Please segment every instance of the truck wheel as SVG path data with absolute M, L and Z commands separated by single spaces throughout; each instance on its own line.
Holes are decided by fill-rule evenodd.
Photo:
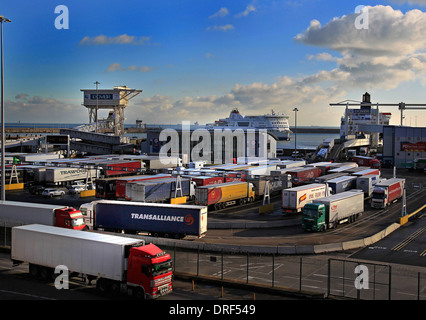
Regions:
M 140 300 L 146 299 L 145 298 L 145 293 L 143 289 L 141 288 L 136 288 L 138 289 L 134 290 L 134 295 L 135 299 Z
M 53 276 L 53 272 L 54 273 L 52 269 L 47 267 L 41 267 L 40 270 L 40 276 L 43 280 L 47 281 L 52 280 Z
M 110 285 L 109 281 L 108 280 L 103 278 L 99 278 L 96 283 L 96 287 L 99 292 L 103 294 L 109 291 Z
M 38 277 L 39 273 L 39 269 L 37 265 L 33 264 L 29 264 L 29 272 L 31 276 L 35 278 Z

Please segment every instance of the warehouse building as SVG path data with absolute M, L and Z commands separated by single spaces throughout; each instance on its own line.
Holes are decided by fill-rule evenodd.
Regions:
M 389 126 L 383 126 L 383 166 L 386 167 L 396 166 L 398 168 L 405 168 L 404 164 L 411 162 L 415 159 L 420 158 L 426 158 L 426 127 Z

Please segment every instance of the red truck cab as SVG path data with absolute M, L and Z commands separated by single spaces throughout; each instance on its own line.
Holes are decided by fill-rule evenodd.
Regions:
M 137 247 L 131 247 L 128 260 L 127 283 L 128 287 L 132 290 L 134 290 L 134 296 L 140 296 L 144 295 L 150 298 L 155 298 L 168 293 L 172 292 L 172 285 L 173 263 L 170 255 L 153 244 Z
M 55 224 L 58 228 L 59 227 L 77 230 L 81 230 L 85 228 L 86 226 L 84 218 L 80 210 L 78 210 L 72 207 L 67 207 L 69 208 L 60 209 L 56 209 L 55 212 Z

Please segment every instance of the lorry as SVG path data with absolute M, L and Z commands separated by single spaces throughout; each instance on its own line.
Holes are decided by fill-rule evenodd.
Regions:
M 29 274 L 34 277 L 40 277 L 47 280 L 52 279 L 56 271 L 57 267 L 61 267 L 61 273 L 68 271 L 69 276 L 75 273 L 84 275 L 88 283 L 96 279 L 96 287 L 100 293 L 104 293 L 109 291 L 126 294 L 139 299 L 146 298 L 155 298 L 172 292 L 172 260 L 170 255 L 153 244 L 146 245 L 144 240 L 90 232 L 83 232 L 36 224 L 29 225 L 12 228 L 11 260 L 14 266 L 24 263 L 29 263 Z
M 98 170 L 94 169 L 77 168 L 67 167 L 47 167 L 45 171 L 45 182 L 49 184 L 59 185 L 63 185 L 69 183 L 73 181 L 82 180 L 86 179 L 90 177 L 94 178 L 94 179 L 98 177 Z
M 271 172 L 272 171 L 277 169 L 277 166 L 275 165 L 260 165 L 258 166 L 257 166 L 244 170 L 245 177 L 248 178 L 256 176 L 261 176 L 261 175 L 265 176 L 269 176 Z
M 179 197 L 186 197 L 193 198 L 195 195 L 195 190 L 196 184 L 189 179 L 181 178 L 181 189 L 182 193 L 178 190 L 176 193 L 177 185 L 177 178 L 165 178 L 161 179 L 158 179 L 142 181 L 139 181 L 132 183 L 127 184 L 127 187 L 130 187 L 130 192 L 126 192 L 126 197 L 129 196 L 130 201 L 147 202 L 166 202 L 172 198 Z
M 313 183 L 324 183 L 329 181 L 329 180 L 344 176 L 347 176 L 348 174 L 343 172 L 339 172 L 337 173 L 332 173 L 328 174 L 318 177 L 313 180 Z
M 258 176 L 251 178 L 245 178 L 246 181 L 253 184 L 255 192 L 256 199 L 264 197 L 265 186 L 268 181 L 269 185 L 269 194 L 280 193 L 284 189 L 291 188 L 292 186 L 291 179 L 289 175 L 282 175 L 278 176 Z
M 351 175 L 359 177 L 363 176 L 372 175 L 379 175 L 380 177 L 380 170 L 378 169 L 373 169 L 367 168 L 369 169 L 365 169 L 355 172 L 351 173 Z
M 406 168 L 410 170 L 410 171 L 415 170 L 422 171 L 426 170 L 426 158 L 417 158 L 410 162 L 405 164 Z
M 212 185 L 200 187 L 197 187 L 195 191 L 195 204 L 204 206 L 208 206 L 215 209 L 215 210 L 222 209 L 228 206 L 237 204 L 243 204 L 254 201 L 255 197 L 255 190 L 253 184 L 248 182 L 230 182 L 216 185 Z
M 356 189 L 361 190 L 364 192 L 365 197 L 370 197 L 376 184 L 381 181 L 380 176 L 378 175 L 367 175 L 365 176 L 361 176 L 357 178 L 356 187 Z
M 316 200 L 310 203 L 305 205 L 302 211 L 302 228 L 309 231 L 324 231 L 330 228 L 336 228 L 338 224 L 349 222 L 349 223 L 353 222 L 361 216 L 364 211 L 364 193 L 359 191 L 356 190 L 352 191 L 348 191 L 322 198 Z
M 5 200 L 0 202 L 0 225 L 11 227 L 15 226 L 33 224 L 38 224 L 61 227 L 70 229 L 81 230 L 86 228 L 85 222 L 82 213 L 74 208 L 66 206 L 45 204 L 22 202 Z
M 328 193 L 327 186 L 324 184 L 307 184 L 309 185 L 300 186 L 288 189 L 284 189 L 282 192 L 282 208 L 284 214 L 288 214 L 299 213 L 302 209 L 305 204 L 309 203 L 318 198 L 325 197 Z
M 343 176 L 341 177 L 335 178 L 327 181 L 328 186 L 330 187 L 332 195 L 333 194 L 335 194 L 357 188 L 356 187 L 357 176 Z
M 365 156 L 357 155 L 359 156 L 354 156 L 352 157 L 352 161 L 357 163 L 359 167 L 360 166 L 364 166 L 369 167 L 373 169 L 381 169 L 381 165 L 380 161 L 376 158 Z
M 141 175 L 126 177 L 117 178 L 116 182 L 115 183 L 115 198 L 118 199 L 126 199 L 126 184 L 129 183 L 137 181 L 141 181 L 157 179 L 168 178 L 173 177 L 169 174 L 157 174 L 155 175 Z
M 319 168 L 315 167 L 303 167 L 305 168 L 296 169 L 288 171 L 287 170 L 287 174 L 291 176 L 293 185 L 299 185 L 310 182 L 321 175 L 321 171 Z
M 190 178 L 195 183 L 197 187 L 200 186 L 211 185 L 223 183 L 225 179 L 224 177 L 216 176 L 194 176 Z
M 182 238 L 189 235 L 196 236 L 200 238 L 206 235 L 207 229 L 207 208 L 202 206 L 174 204 L 166 204 L 135 202 L 112 200 L 97 200 L 89 203 L 85 203 L 80 206 L 80 210 L 85 218 L 86 224 L 89 230 L 95 230 L 102 229 L 107 231 L 131 233 L 146 232 L 154 236 L 170 237 L 175 238 Z
M 371 199 L 371 208 L 384 208 L 389 205 L 403 196 L 403 192 L 405 185 L 405 178 L 390 178 L 392 179 L 387 179 L 376 184 L 372 192 Z

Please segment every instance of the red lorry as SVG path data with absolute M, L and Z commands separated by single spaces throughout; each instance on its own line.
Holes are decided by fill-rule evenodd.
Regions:
M 300 185 L 305 183 L 309 183 L 315 178 L 319 177 L 321 174 L 321 170 L 317 167 L 305 167 L 301 168 L 296 168 L 292 170 L 287 171 L 286 173 L 291 176 L 291 178 L 293 185 Z
M 194 181 L 197 186 L 204 186 L 209 185 L 220 184 L 224 182 L 224 177 L 214 176 L 191 176 L 191 180 Z
M 403 192 L 405 185 L 405 179 L 401 178 L 394 178 L 390 179 L 386 179 L 376 184 L 373 190 L 371 197 L 371 208 L 384 208 L 389 205 L 403 196 Z
M 352 161 L 358 164 L 358 166 L 364 166 L 369 167 L 373 169 L 377 169 L 379 170 L 381 169 L 381 165 L 379 160 L 375 158 L 371 157 L 363 156 L 353 156 Z

